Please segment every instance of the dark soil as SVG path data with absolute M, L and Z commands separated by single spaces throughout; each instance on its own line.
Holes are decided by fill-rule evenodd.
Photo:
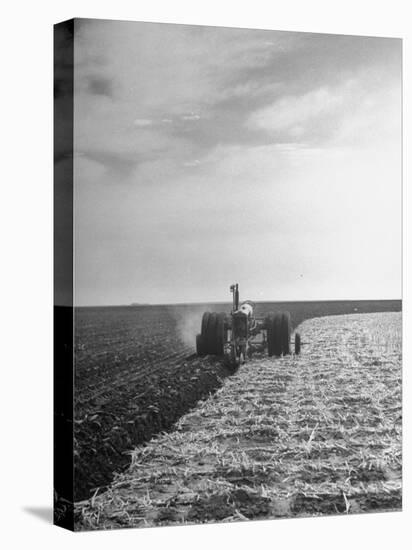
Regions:
M 148 441 L 157 433 L 169 430 L 177 420 L 200 400 L 220 387 L 222 381 L 231 371 L 223 362 L 213 358 L 198 360 L 197 358 L 188 360 L 176 365 L 170 365 L 165 373 L 157 373 L 147 377 L 140 383 L 134 383 L 113 395 L 109 401 L 100 405 L 90 400 L 89 405 L 89 413 L 77 420 L 75 426 L 76 448 L 75 476 L 76 482 L 76 501 L 90 497 L 97 487 L 102 488 L 112 480 L 114 471 L 119 471 L 130 463 L 130 451 L 138 444 Z M 147 386 L 150 382 L 149 392 Z

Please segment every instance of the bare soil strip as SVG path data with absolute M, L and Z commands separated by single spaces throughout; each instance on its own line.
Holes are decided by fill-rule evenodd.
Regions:
M 331 316 L 305 321 L 299 328 L 305 345 L 302 355 L 279 358 L 256 357 L 224 382 L 223 387 L 181 419 L 172 433 L 160 435 L 134 450 L 130 468 L 115 478 L 108 491 L 76 505 L 77 529 L 101 529 L 270 518 L 298 516 L 396 510 L 402 506 L 401 458 L 401 313 L 374 313 L 358 315 Z

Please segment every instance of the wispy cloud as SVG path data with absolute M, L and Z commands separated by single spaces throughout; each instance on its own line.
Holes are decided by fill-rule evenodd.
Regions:
M 199 114 L 195 113 L 192 113 L 188 114 L 182 115 L 182 120 L 189 121 L 196 121 L 201 119 L 201 117 Z
M 140 127 L 146 127 L 151 126 L 153 125 L 153 121 L 150 119 L 135 119 L 134 121 L 134 125 Z
M 332 91 L 327 88 L 320 88 L 300 96 L 286 96 L 267 106 L 252 113 L 248 121 L 250 125 L 267 131 L 276 133 L 283 132 L 293 137 L 303 135 L 308 124 L 317 124 L 320 118 L 324 119 L 331 116 L 335 115 L 342 105 L 344 101 L 343 95 L 337 91 Z
M 184 166 L 189 167 L 195 167 L 200 165 L 201 164 L 198 158 L 193 160 L 187 161 L 183 163 Z

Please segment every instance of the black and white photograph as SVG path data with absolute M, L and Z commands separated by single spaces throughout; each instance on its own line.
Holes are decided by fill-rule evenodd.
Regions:
M 55 393 L 68 399 L 55 405 L 55 438 L 66 449 L 55 454 L 55 523 L 83 531 L 402 511 L 402 39 L 394 38 L 79 18 L 55 26 L 55 354 Z M 74 462 L 73 478 L 61 473 Z
M 1 547 L 73 550 L 140 548 L 190 550 L 270 548 L 332 550 L 407 548 L 412 517 L 411 436 L 410 248 L 411 230 L 410 156 L 412 45 L 408 2 L 293 0 L 283 2 L 219 0 L 195 1 L 73 0 L 64 2 L 17 0 L 4 6 L 1 39 L 2 78 L 1 341 Z

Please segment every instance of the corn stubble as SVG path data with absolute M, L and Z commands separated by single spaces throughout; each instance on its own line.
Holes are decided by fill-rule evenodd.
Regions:
M 260 519 L 398 510 L 402 506 L 401 405 L 401 313 L 374 313 L 370 314 L 321 317 L 305 321 L 299 328 L 306 345 L 301 355 L 272 359 L 262 355 L 255 357 L 224 382 L 223 387 L 179 420 L 173 432 L 157 436 L 146 445 L 135 448 L 129 469 L 117 476 L 107 491 L 77 505 L 77 529 L 104 529 Z

